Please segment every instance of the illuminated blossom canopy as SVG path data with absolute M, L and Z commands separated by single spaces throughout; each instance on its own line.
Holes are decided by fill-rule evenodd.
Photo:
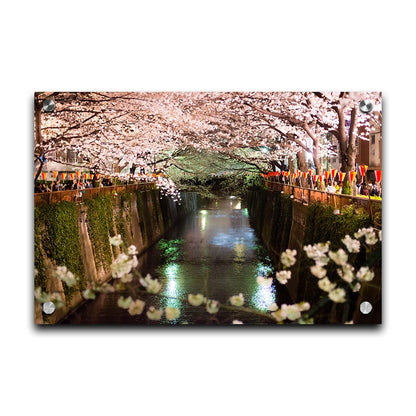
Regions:
M 340 155 L 343 171 L 355 167 L 356 137 L 368 140 L 370 129 L 381 122 L 381 93 L 317 92 L 125 92 L 44 92 L 35 94 L 35 160 L 47 158 L 61 150 L 72 150 L 77 154 L 83 166 L 100 171 L 104 174 L 111 174 L 127 166 L 136 168 L 145 173 L 157 170 L 163 171 L 173 164 L 176 158 L 188 154 L 204 156 L 211 154 L 250 164 L 259 172 L 277 168 L 282 169 L 284 160 L 297 158 L 300 169 L 305 169 L 305 153 L 312 155 L 317 174 L 321 172 L 319 158 L 324 154 Z M 366 114 L 359 111 L 358 106 L 362 99 L 368 99 L 373 102 L 376 111 Z M 47 113 L 42 110 L 42 102 L 47 98 L 52 98 L 57 106 L 53 112 Z M 327 141 L 328 133 L 337 139 L 338 147 Z

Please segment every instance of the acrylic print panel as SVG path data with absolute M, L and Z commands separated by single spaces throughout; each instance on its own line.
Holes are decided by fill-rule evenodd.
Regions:
M 196 325 L 381 324 L 381 278 L 382 124 L 381 93 L 325 92 L 126 92 L 39 92 L 34 95 L 34 200 L 35 320 L 37 324 Z

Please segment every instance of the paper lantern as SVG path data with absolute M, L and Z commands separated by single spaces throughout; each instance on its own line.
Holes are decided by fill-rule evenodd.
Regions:
M 42 179 L 45 180 L 46 180 L 46 177 L 47 173 L 43 172 L 40 174 L 42 175 Z
M 323 176 L 321 175 L 319 175 L 319 180 L 322 184 L 323 178 Z
M 79 179 L 81 175 L 81 172 L 79 171 L 77 171 L 76 174 Z
M 89 179 L 93 179 L 93 174 L 90 174 L 89 177 Z
M 312 169 L 309 169 L 308 172 L 311 177 L 312 177 Z
M 313 180 L 315 183 L 317 179 L 317 175 L 313 175 Z
M 66 173 L 61 173 L 61 177 L 63 181 L 64 179 L 65 181 Z
M 100 176 L 101 175 L 97 173 L 96 176 L 98 180 Z
M 359 169 L 361 177 L 364 177 L 366 172 L 368 168 L 368 166 L 366 165 L 359 165 Z
M 84 173 L 84 178 L 87 179 L 88 179 L 88 174 L 86 173 Z
M 303 176 L 305 180 L 306 179 L 308 175 L 308 173 L 307 172 L 303 172 Z
M 356 176 L 356 171 L 351 171 L 350 170 L 349 175 L 350 184 L 352 184 Z
M 343 183 L 346 173 L 340 172 L 339 171 L 339 175 L 338 173 L 339 177 L 340 183 Z
M 330 173 L 329 171 L 325 171 L 324 173 L 326 181 L 327 180 L 328 180 Z
M 376 181 L 379 182 L 380 182 L 382 177 L 382 172 L 381 170 L 377 170 L 375 171 Z
M 337 169 L 332 169 L 331 172 L 332 179 L 334 179 L 337 173 Z
M 281 173 L 277 171 L 276 174 L 278 176 L 282 175 L 281 174 Z
M 110 179 L 110 175 L 107 175 L 107 179 Z
M 53 171 L 53 177 L 56 178 L 57 178 L 58 172 L 59 171 Z
M 74 173 L 70 173 L 70 176 L 72 180 L 73 180 L 75 176 Z

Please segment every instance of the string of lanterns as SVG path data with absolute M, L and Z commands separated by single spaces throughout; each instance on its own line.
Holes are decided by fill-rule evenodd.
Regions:
M 299 170 L 294 171 L 296 172 L 284 171 L 269 172 L 266 174 L 261 173 L 261 176 L 265 178 L 276 177 L 282 176 L 283 178 L 287 178 L 293 180 L 297 178 L 301 178 L 308 179 L 308 174 L 315 184 L 316 181 L 323 182 L 324 177 L 327 182 L 329 179 L 335 180 L 338 173 L 338 181 L 343 184 L 346 174 L 345 172 L 339 172 L 335 169 L 324 171 L 324 175 L 312 174 L 312 169 L 309 169 L 306 173 Z M 358 170 L 360 174 L 361 178 L 364 178 L 367 171 L 368 167 L 367 165 L 359 165 Z M 349 181 L 352 185 L 356 177 L 358 171 L 349 171 L 348 176 Z M 376 183 L 381 183 L 382 174 L 382 170 L 375 170 Z

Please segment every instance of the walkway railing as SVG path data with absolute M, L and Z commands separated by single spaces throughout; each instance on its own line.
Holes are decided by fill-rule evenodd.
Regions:
M 38 193 L 34 193 L 34 205 L 37 206 L 51 204 L 63 201 L 67 201 L 80 202 L 87 199 L 91 199 L 99 195 L 103 195 L 116 193 L 129 192 L 139 190 L 150 190 L 155 188 L 155 184 L 150 182 L 140 183 L 126 185 L 108 186 L 93 188 L 88 188 L 84 190 L 74 190 L 58 191 Z
M 328 192 L 316 190 L 289 185 L 284 184 L 270 180 L 265 180 L 266 188 L 272 191 L 282 191 L 286 194 L 293 195 L 294 200 L 308 205 L 318 201 L 324 204 L 330 205 L 339 210 L 344 206 L 353 204 L 355 206 L 363 208 L 372 216 L 375 211 L 381 211 L 381 200 L 376 200 L 365 197 L 359 197 L 343 194 L 328 193 Z

